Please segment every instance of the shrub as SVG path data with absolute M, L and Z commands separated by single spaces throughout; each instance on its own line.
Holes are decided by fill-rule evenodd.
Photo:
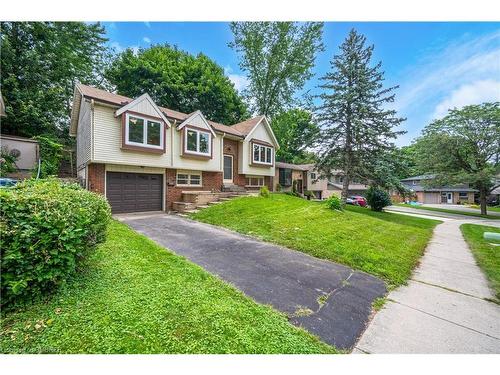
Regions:
M 40 168 L 40 178 L 45 178 L 51 176 L 57 176 L 59 171 L 60 164 L 63 154 L 63 146 L 52 139 L 48 137 L 39 136 L 32 138 L 39 142 L 41 163 Z M 33 172 L 34 177 L 36 177 L 38 172 L 38 167 Z
M 300 197 L 300 194 L 296 193 L 298 192 L 288 191 L 290 192 L 285 192 L 286 195 L 288 195 L 296 197 Z
M 281 192 L 282 190 L 282 186 L 279 184 L 276 185 L 276 190 L 277 192 Z
M 269 198 L 270 196 L 270 192 L 267 186 L 263 186 L 260 188 L 259 195 L 265 198 Z
M 341 199 L 335 195 L 333 195 L 326 199 L 325 203 L 328 208 L 335 210 L 342 210 L 343 208 Z
M 105 240 L 106 228 L 110 218 L 110 207 L 104 197 L 84 190 L 75 184 L 62 184 L 55 178 L 45 180 L 28 180 L 18 184 L 11 189 L 0 189 L 0 230 L 2 234 L 1 253 L 1 281 L 2 305 L 13 304 L 37 298 L 61 285 L 76 269 L 78 262 L 97 244 Z
M 389 194 L 384 190 L 372 186 L 366 191 L 366 196 L 367 202 L 373 211 L 382 211 L 383 208 L 392 204 Z

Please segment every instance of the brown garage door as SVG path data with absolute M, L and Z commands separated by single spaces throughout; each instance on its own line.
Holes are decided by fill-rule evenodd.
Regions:
M 107 172 L 106 177 L 106 192 L 107 198 L 112 208 L 113 213 L 139 212 L 146 211 L 157 211 L 162 210 L 163 176 L 159 174 L 125 173 L 119 172 Z

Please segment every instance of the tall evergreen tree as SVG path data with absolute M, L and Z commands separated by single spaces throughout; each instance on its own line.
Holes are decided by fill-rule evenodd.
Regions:
M 383 88 L 384 74 L 381 70 L 381 61 L 373 66 L 371 60 L 374 46 L 365 46 L 366 37 L 352 29 L 340 48 L 340 54 L 334 56 L 331 62 L 331 71 L 321 78 L 324 83 L 318 86 L 325 91 L 319 96 L 321 103 L 316 109 L 316 119 L 321 126 L 322 137 L 318 167 L 327 178 L 333 169 L 341 169 L 344 174 L 342 196 L 344 202 L 348 194 L 348 185 L 353 178 L 366 182 L 372 183 L 377 180 L 373 174 L 379 158 L 395 147 L 391 140 L 405 132 L 393 130 L 405 119 L 397 117 L 396 111 L 385 108 L 387 104 L 394 101 L 394 91 L 398 86 Z

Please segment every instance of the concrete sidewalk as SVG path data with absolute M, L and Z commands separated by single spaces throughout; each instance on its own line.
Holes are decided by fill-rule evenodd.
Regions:
M 425 254 L 408 285 L 392 291 L 385 306 L 375 317 L 357 344 L 354 353 L 500 353 L 500 306 L 485 299 L 494 297 L 482 272 L 477 265 L 459 228 L 462 223 L 470 223 L 500 227 L 500 223 L 496 221 L 476 220 L 458 220 L 447 217 L 443 223 L 437 226 Z

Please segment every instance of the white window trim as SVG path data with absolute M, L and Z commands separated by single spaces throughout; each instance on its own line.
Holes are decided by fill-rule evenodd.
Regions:
M 202 176 L 202 172 L 186 171 L 180 171 L 178 170 L 176 174 L 176 186 L 185 187 L 199 187 L 203 186 Z M 179 174 L 188 176 L 188 184 L 179 184 L 177 183 Z M 200 177 L 200 183 L 198 184 L 192 184 L 190 183 L 191 179 L 191 175 L 199 175 Z
M 192 128 L 186 127 L 184 133 L 184 153 L 186 154 L 190 154 L 204 156 L 211 156 L 212 138 L 212 134 L 208 131 L 201 130 Z M 188 150 L 187 147 L 187 143 L 188 131 L 193 131 L 197 133 L 197 151 Z M 208 139 L 208 152 L 206 153 L 199 152 L 200 144 L 200 135 L 203 134 L 207 134 L 209 138 Z
M 250 183 L 245 185 L 247 187 L 261 187 L 265 185 L 265 180 L 264 176 L 245 176 L 245 177 Z M 262 179 L 262 185 L 253 185 L 251 184 L 251 179 Z
M 154 149 L 158 149 L 163 150 L 164 146 L 165 131 L 164 129 L 165 123 L 160 119 L 152 119 L 148 117 L 145 117 L 138 115 L 126 113 L 125 134 L 125 144 L 128 145 L 137 146 Z M 132 117 L 144 120 L 143 131 L 143 137 L 144 141 L 143 143 L 135 142 L 129 140 L 129 118 L 131 117 Z M 148 129 L 147 122 L 151 121 L 160 123 L 160 146 L 154 145 L 149 145 L 147 142 L 147 127 Z
M 252 157 L 252 162 L 255 164 L 269 165 L 272 166 L 273 164 L 274 152 L 273 147 L 262 145 L 258 143 L 252 143 L 252 149 L 251 147 Z M 259 159 L 260 159 L 261 152 L 261 148 L 265 148 L 266 149 L 265 153 L 267 157 L 267 149 L 271 149 L 271 162 L 265 162 L 258 160 L 255 160 L 255 156 L 254 149 L 255 145 L 259 147 Z

